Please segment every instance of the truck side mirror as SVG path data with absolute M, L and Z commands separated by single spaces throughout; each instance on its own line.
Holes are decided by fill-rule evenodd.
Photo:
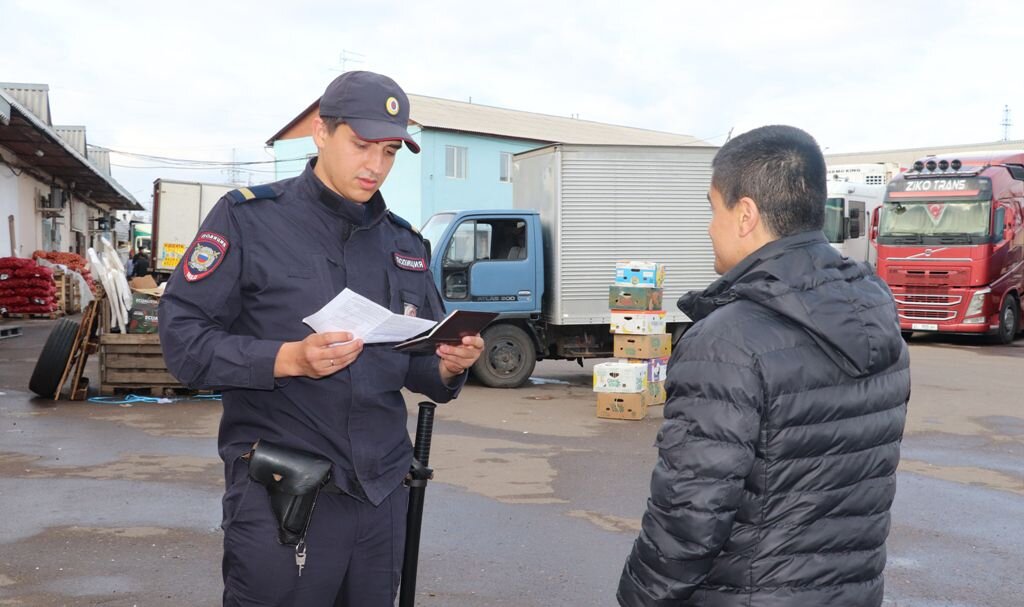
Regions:
M 426 251 L 426 260 L 428 267 L 430 264 L 432 253 L 432 249 L 430 241 L 424 237 L 423 241 Z
M 997 235 L 1001 237 L 999 241 L 1005 240 L 1009 240 L 1008 234 L 1012 235 L 1012 230 L 1006 230 L 1006 208 L 1000 205 L 995 211 L 994 219 L 992 229 L 993 238 L 995 238 Z

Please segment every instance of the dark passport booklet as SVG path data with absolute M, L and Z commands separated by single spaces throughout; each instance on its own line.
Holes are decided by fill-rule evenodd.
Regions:
M 410 352 L 433 352 L 440 344 L 456 345 L 461 344 L 462 337 L 475 335 L 481 332 L 499 314 L 491 312 L 456 310 L 429 330 L 394 346 L 395 350 Z

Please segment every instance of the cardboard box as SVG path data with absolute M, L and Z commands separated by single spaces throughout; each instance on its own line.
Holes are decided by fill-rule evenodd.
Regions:
M 646 359 L 666 357 L 670 355 L 671 345 L 671 334 L 642 335 L 614 334 L 613 339 L 615 356 L 622 358 L 642 358 Z
M 594 392 L 617 393 L 639 393 L 647 390 L 647 366 L 643 364 L 631 363 L 623 361 L 602 363 L 595 365 L 593 375 L 593 388 Z
M 662 311 L 651 312 L 631 311 L 622 312 L 613 310 L 611 314 L 610 325 L 611 332 L 622 334 L 661 334 L 666 332 L 666 313 Z
M 663 288 L 665 267 L 662 263 L 642 261 L 618 261 L 616 267 L 615 284 L 623 286 L 635 286 L 655 288 Z
M 133 293 L 141 293 L 158 297 L 162 296 L 166 283 L 158 285 L 154 279 L 150 276 L 138 277 L 133 278 L 129 281 L 129 285 Z
M 598 393 L 596 413 L 598 418 L 632 420 L 639 420 L 645 418 L 650 404 L 650 396 L 648 392 L 630 394 Z
M 616 285 L 611 285 L 609 289 L 609 309 L 617 310 L 660 311 L 663 306 L 663 288 L 650 288 Z
M 659 357 L 661 358 L 643 359 L 627 359 L 627 362 L 636 363 L 644 363 L 647 367 L 647 382 L 664 382 L 667 378 L 667 369 L 669 357 Z
M 132 294 L 132 305 L 129 312 L 129 321 L 127 332 L 131 334 L 150 334 L 158 332 L 158 321 L 157 312 L 160 299 L 155 296 L 143 293 L 136 292 Z
M 667 399 L 667 396 L 665 388 L 665 381 L 659 382 L 650 382 L 647 384 L 648 390 L 647 392 L 650 397 L 649 405 L 653 406 L 656 405 L 661 405 L 665 403 Z

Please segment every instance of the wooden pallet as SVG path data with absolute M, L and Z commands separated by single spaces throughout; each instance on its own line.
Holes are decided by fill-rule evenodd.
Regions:
M 72 346 L 72 349 L 54 396 L 54 400 L 58 400 L 65 381 L 71 376 L 72 380 L 69 396 L 71 400 L 84 400 L 87 396 L 89 380 L 82 376 L 88 356 L 97 350 L 98 345 L 93 336 L 94 328 L 97 322 L 100 300 L 91 302 L 84 312 Z
M 100 367 L 101 371 L 100 392 L 106 395 L 120 392 L 148 390 L 155 395 L 170 390 L 185 390 L 178 380 L 168 372 L 161 348 L 158 334 L 120 334 L 108 333 L 100 336 Z
M 81 296 L 79 284 L 77 280 L 69 280 L 67 290 L 67 299 L 64 303 L 64 309 L 66 314 L 76 314 L 82 310 L 81 301 Z
M 61 271 L 55 271 L 53 275 L 53 280 L 56 291 L 55 292 L 54 299 L 57 304 L 57 310 L 67 314 L 66 304 L 68 297 L 67 293 L 69 281 L 67 275 Z
M 12 326 L 0 326 L 0 339 L 5 339 L 9 338 L 18 337 L 22 335 L 22 328 L 16 324 Z
M 64 313 L 58 310 L 50 313 L 19 313 L 11 312 L 7 313 L 6 317 L 16 319 L 46 319 L 53 320 L 63 317 Z

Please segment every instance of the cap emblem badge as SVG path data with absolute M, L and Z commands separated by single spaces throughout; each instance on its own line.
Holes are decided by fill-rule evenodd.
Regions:
M 397 116 L 400 110 L 400 106 L 397 98 L 392 96 L 386 100 L 386 111 L 392 116 Z

